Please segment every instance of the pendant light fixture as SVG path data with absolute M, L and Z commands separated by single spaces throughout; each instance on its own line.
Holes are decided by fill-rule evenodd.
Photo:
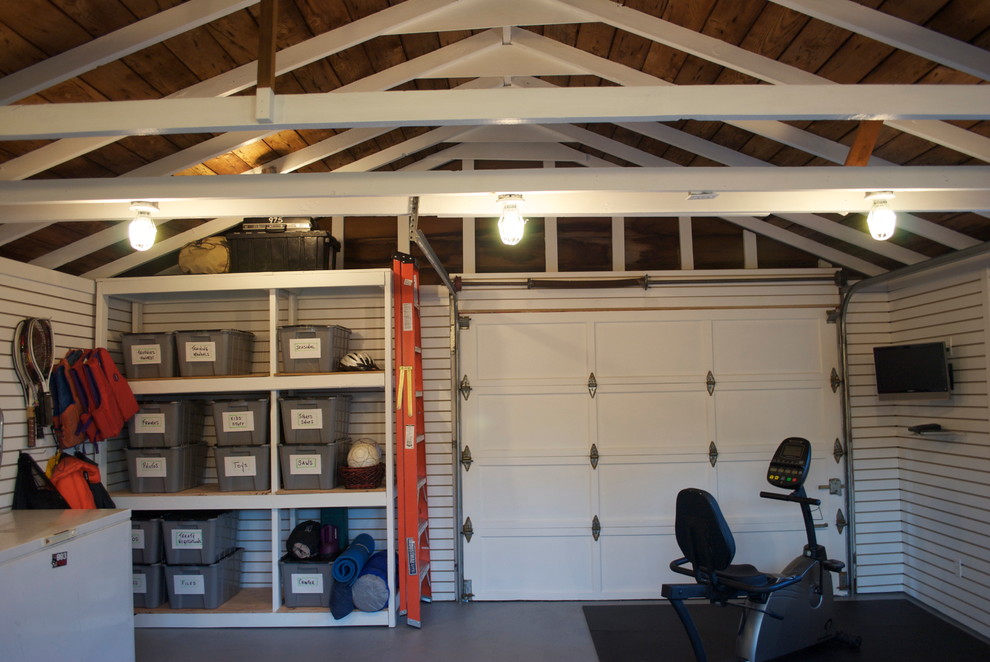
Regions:
M 518 194 L 504 194 L 498 196 L 498 203 L 502 206 L 502 210 L 498 225 L 499 234 L 502 242 L 507 245 L 517 245 L 523 237 L 525 221 L 517 207 L 524 202 L 523 197 Z
M 872 201 L 872 207 L 867 217 L 867 224 L 872 237 L 876 240 L 887 240 L 892 236 L 896 225 L 896 214 L 888 205 L 888 201 L 896 197 L 892 191 L 878 191 L 865 194 L 866 199 Z
M 130 204 L 130 210 L 136 213 L 128 228 L 130 244 L 136 251 L 145 251 L 151 248 L 154 243 L 157 232 L 156 225 L 150 214 L 158 211 L 157 203 L 145 201 L 135 201 Z

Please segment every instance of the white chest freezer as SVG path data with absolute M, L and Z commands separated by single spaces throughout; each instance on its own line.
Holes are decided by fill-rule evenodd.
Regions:
M 135 658 L 133 621 L 130 510 L 28 510 L 0 513 L 0 657 L 6 662 L 38 662 L 42 660 L 69 660 L 103 662 L 133 662 Z

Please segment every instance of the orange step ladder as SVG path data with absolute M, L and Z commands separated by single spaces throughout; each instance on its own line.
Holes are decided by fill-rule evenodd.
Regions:
M 406 614 L 408 626 L 421 627 L 420 609 L 422 601 L 431 601 L 429 519 L 427 495 L 426 453 L 419 285 L 419 270 L 414 256 L 396 252 L 393 256 L 393 286 L 395 306 L 395 350 L 396 412 L 395 425 L 398 540 L 401 551 L 398 571 L 399 613 Z

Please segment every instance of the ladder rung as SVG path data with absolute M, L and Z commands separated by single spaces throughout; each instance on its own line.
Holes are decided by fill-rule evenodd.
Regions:
M 425 520 L 419 523 L 419 536 L 423 536 L 421 535 L 426 532 L 429 527 L 429 520 Z

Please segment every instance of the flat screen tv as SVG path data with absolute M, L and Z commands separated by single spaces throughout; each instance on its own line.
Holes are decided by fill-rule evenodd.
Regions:
M 877 392 L 882 399 L 945 399 L 949 397 L 952 389 L 952 376 L 946 344 L 941 341 L 906 345 L 878 346 L 873 349 L 876 374 Z

